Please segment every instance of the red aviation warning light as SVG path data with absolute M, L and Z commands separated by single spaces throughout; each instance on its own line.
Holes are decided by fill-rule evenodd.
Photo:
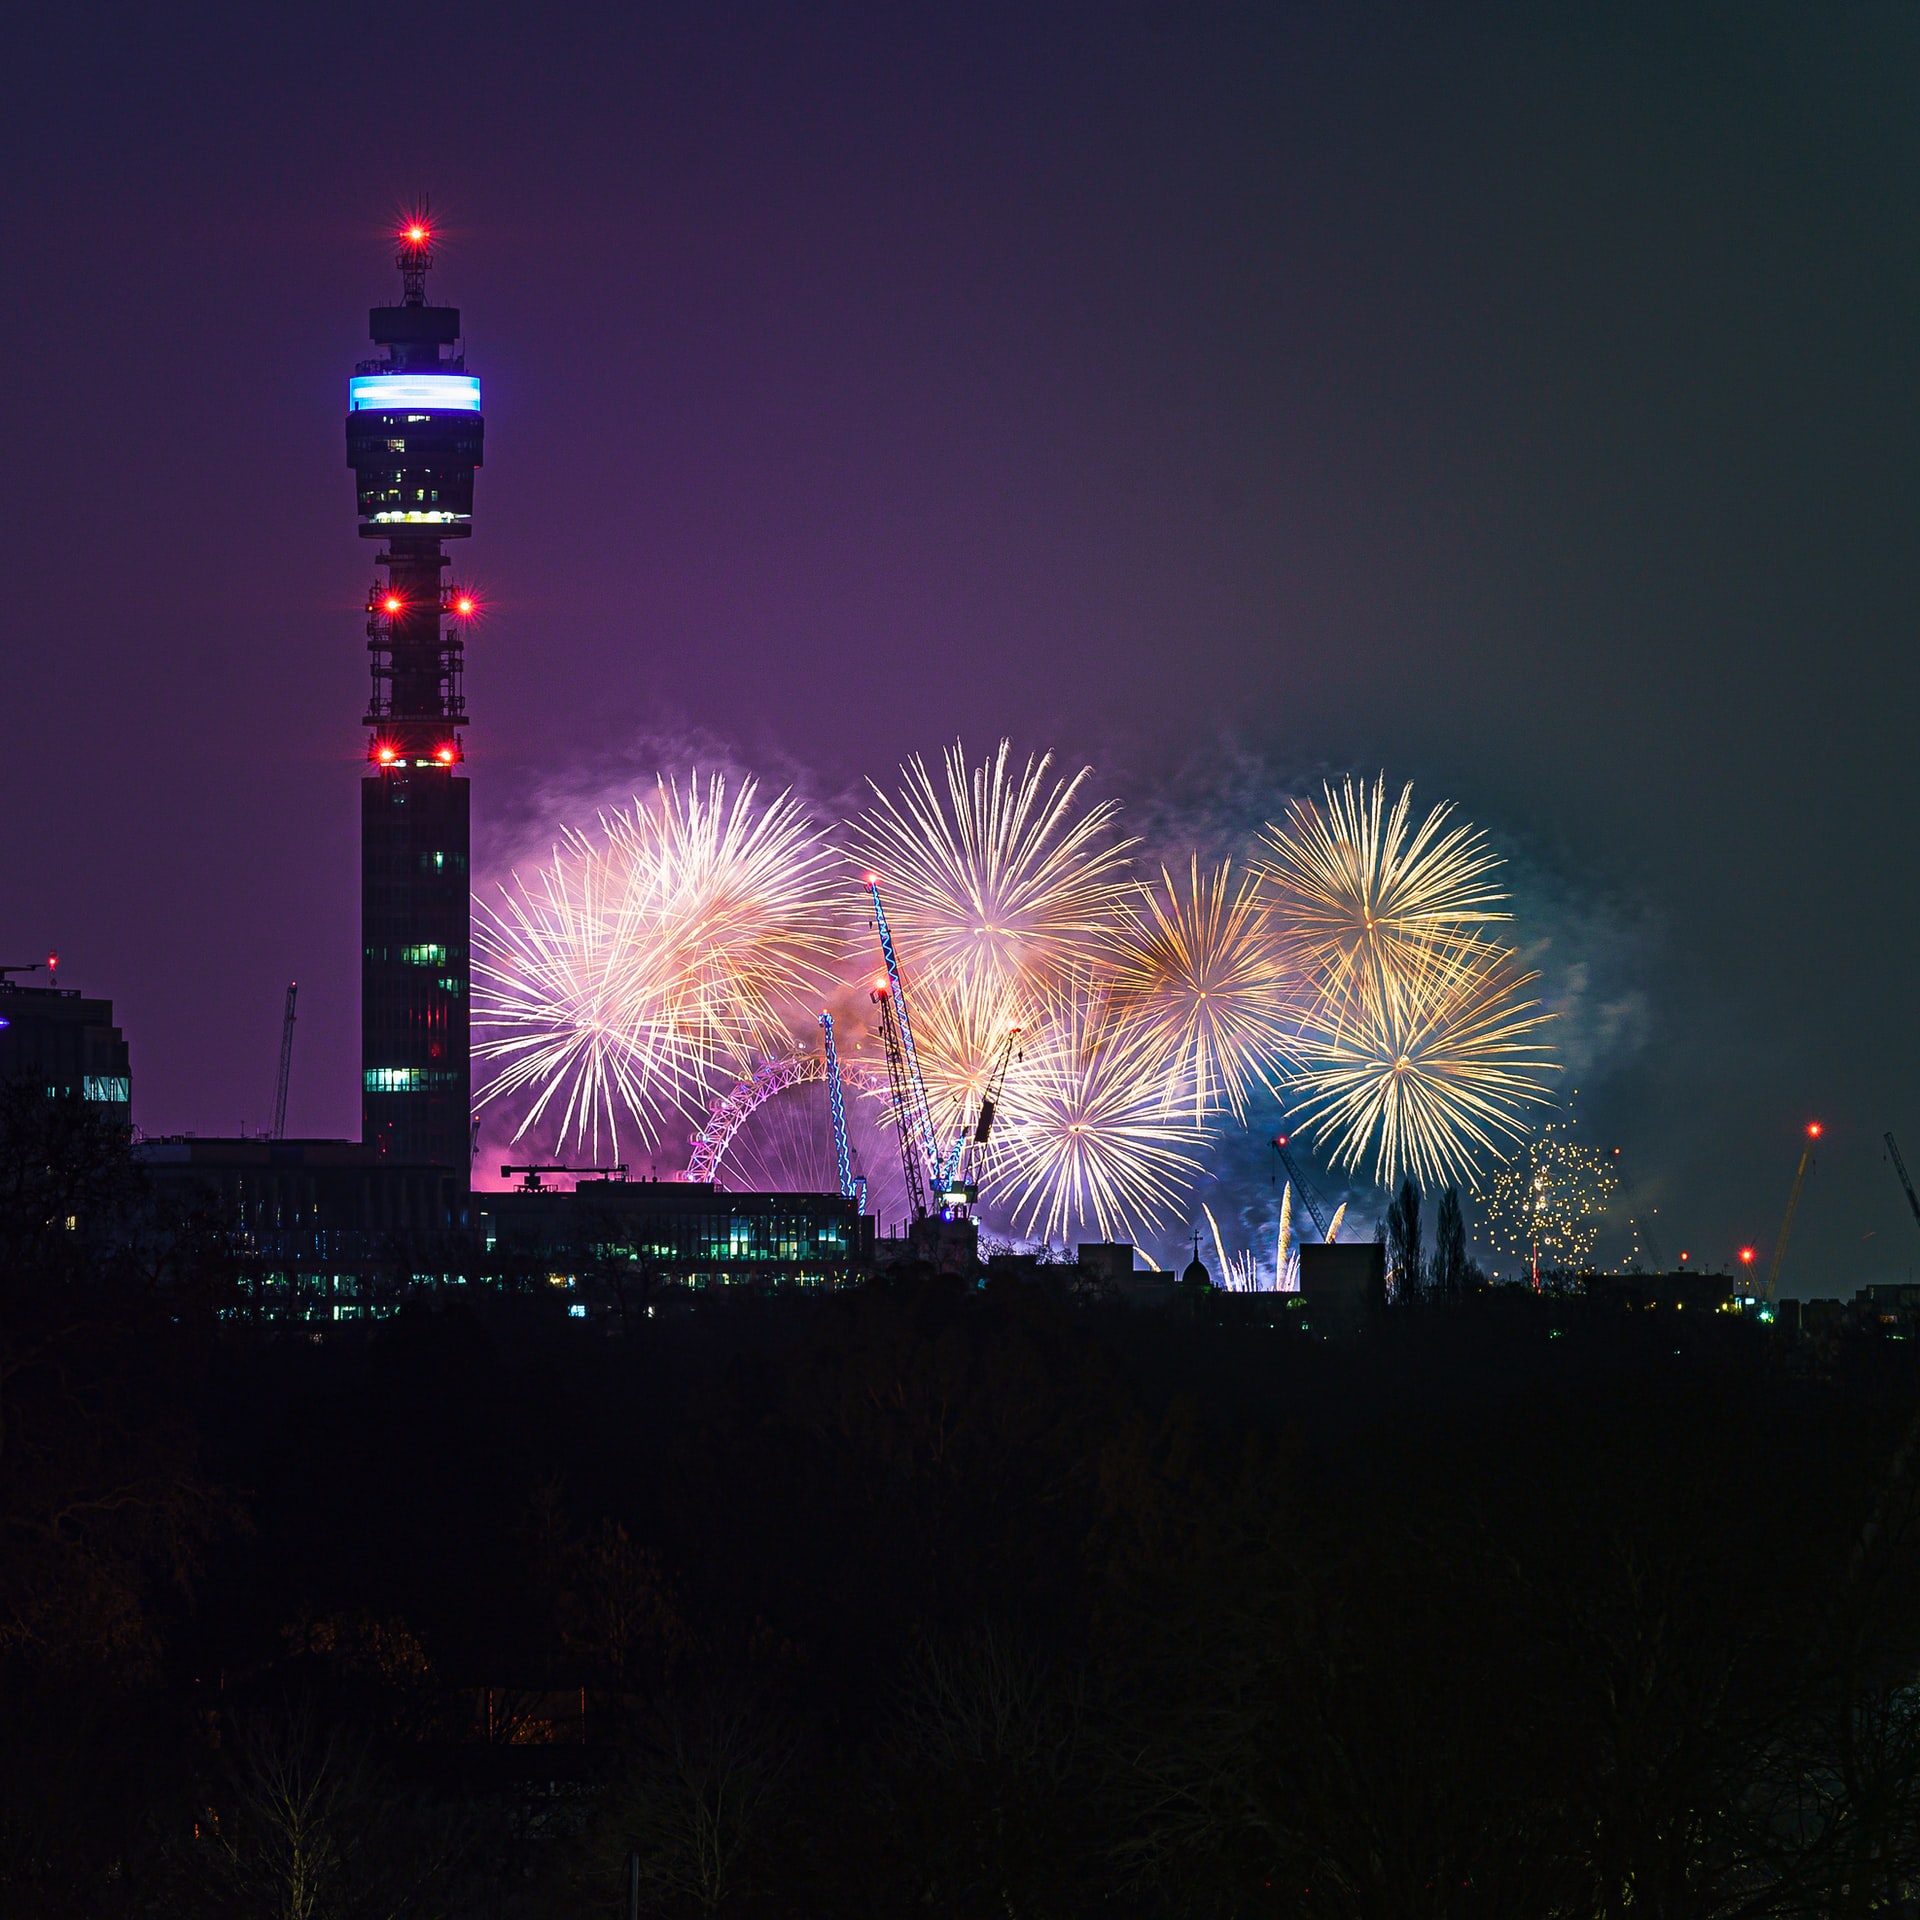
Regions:
M 422 221 L 414 221 L 409 223 L 403 231 L 402 238 L 405 243 L 412 246 L 424 246 L 430 241 L 430 230 Z
M 399 750 L 395 745 L 386 741 L 375 741 L 371 749 L 371 757 L 381 766 L 392 766 L 399 760 Z
M 1756 1257 L 1756 1250 L 1750 1246 L 1744 1246 L 1739 1249 L 1738 1257 L 1742 1265 L 1750 1268 Z
M 1816 1122 L 1809 1122 L 1805 1130 L 1808 1138 L 1812 1140 L 1820 1138 L 1824 1131 L 1822 1123 Z
M 390 615 L 396 615 L 404 610 L 404 602 L 399 595 L 392 593 L 387 593 L 381 600 L 381 610 Z
M 449 766 L 453 764 L 457 756 L 457 749 L 455 744 L 450 742 L 441 744 L 435 751 L 435 759 L 439 764 Z
M 475 615 L 478 609 L 478 603 L 471 594 L 459 594 L 454 597 L 451 610 L 458 618 L 469 619 Z

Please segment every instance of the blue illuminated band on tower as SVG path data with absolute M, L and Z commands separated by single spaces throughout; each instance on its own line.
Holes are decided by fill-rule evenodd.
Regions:
M 479 380 L 465 370 L 458 309 L 425 303 L 430 237 L 419 221 L 398 242 L 403 302 L 370 313 L 370 335 L 382 354 L 358 365 L 350 382 L 346 435 L 361 537 L 384 541 L 366 608 L 372 691 L 364 723 L 370 729 L 362 791 L 362 1138 L 392 1161 L 456 1167 L 464 1178 L 470 1166 L 470 812 L 461 730 L 468 722 L 463 689 L 464 637 L 476 603 L 446 581 L 442 541 L 471 533 L 474 477 L 484 450 Z
M 480 382 L 476 376 L 436 374 L 422 375 L 354 375 L 349 382 L 349 410 L 353 412 L 407 410 L 480 413 L 481 409 Z

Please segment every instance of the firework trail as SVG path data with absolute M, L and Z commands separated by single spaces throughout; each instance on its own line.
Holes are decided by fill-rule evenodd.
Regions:
M 1108 986 L 1086 967 L 1075 967 L 1046 989 L 1020 1071 L 1009 1076 L 1001 1118 L 985 1157 L 984 1190 L 1011 1214 L 1018 1230 L 1052 1242 L 1090 1224 L 1102 1240 L 1135 1239 L 1164 1219 L 1202 1167 L 1187 1149 L 1197 1142 L 1193 1129 L 1169 1123 L 1163 1106 L 1164 1056 L 1156 1038 L 1142 1023 L 1116 1016 Z
M 561 1141 L 618 1152 L 623 1122 L 651 1144 L 673 1112 L 698 1115 L 716 1078 L 739 1073 L 755 1053 L 784 1046 L 795 1004 L 829 980 L 848 932 L 837 858 L 790 793 L 761 805 L 756 782 L 745 779 L 730 800 L 724 775 L 659 780 L 654 793 L 602 818 L 597 839 L 570 829 L 531 883 L 516 875 L 497 903 L 475 903 L 476 1056 L 499 1064 L 476 1104 L 531 1095 L 513 1137 L 516 1141 L 553 1112 Z
M 1283 1187 L 1281 1208 L 1276 1243 L 1275 1289 L 1282 1292 L 1299 1292 L 1300 1286 L 1298 1249 L 1293 1243 L 1291 1181 Z
M 1337 1243 L 1339 1233 L 1349 1204 L 1343 1200 L 1336 1210 L 1329 1225 L 1326 1235 L 1325 1244 L 1332 1245 Z
M 1281 944 L 1257 874 L 1245 873 L 1236 881 L 1227 861 L 1203 875 L 1196 852 L 1181 883 L 1161 867 L 1161 887 L 1137 882 L 1111 949 L 1116 1006 L 1146 1021 L 1166 1054 L 1165 1104 L 1189 1107 L 1195 1128 L 1224 1106 L 1244 1125 L 1249 1095 L 1255 1087 L 1272 1088 L 1275 1065 L 1291 1051 L 1293 977 L 1282 959 Z
M 1299 1066 L 1285 1080 L 1300 1121 L 1329 1141 L 1332 1161 L 1351 1172 L 1372 1153 L 1374 1179 L 1389 1187 L 1407 1172 L 1427 1186 L 1470 1174 L 1477 1158 L 1527 1136 L 1526 1108 L 1548 1097 L 1543 1076 L 1553 1068 L 1548 1049 L 1537 1037 L 1550 1017 L 1527 992 L 1539 976 L 1516 971 L 1507 950 L 1468 942 L 1450 944 L 1444 965 L 1429 955 L 1386 991 L 1323 1001 L 1306 1015 L 1298 1047 Z
M 1043 989 L 1114 928 L 1127 845 L 1109 838 L 1118 803 L 1107 800 L 1076 814 L 1080 790 L 1091 769 L 1048 783 L 1051 754 L 1029 757 L 1023 770 L 1014 769 L 1009 741 L 1002 740 L 993 759 L 970 769 L 960 742 L 945 752 L 941 782 L 916 755 L 901 768 L 902 789 L 892 797 L 870 780 L 877 803 L 852 824 L 854 855 L 881 875 L 889 908 L 913 957 L 916 986 L 952 989 L 977 1005 L 969 1019 L 992 1019 L 1011 990 Z
M 1212 1231 L 1222 1275 L 1219 1285 L 1224 1291 L 1251 1292 L 1258 1290 L 1252 1253 L 1230 1257 L 1225 1249 L 1219 1226 L 1209 1207 L 1203 1203 L 1202 1210 Z

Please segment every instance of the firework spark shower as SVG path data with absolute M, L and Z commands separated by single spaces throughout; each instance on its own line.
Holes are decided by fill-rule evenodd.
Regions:
M 516 1133 L 597 1151 L 626 1135 L 663 1148 L 761 1062 L 808 1049 L 822 1003 L 857 1006 L 875 958 L 860 906 L 868 873 L 885 891 L 937 1121 L 949 1135 L 977 1105 L 997 1055 L 1014 1047 L 996 1129 L 977 1165 L 985 1217 L 1038 1240 L 1138 1237 L 1177 1216 L 1223 1137 L 1245 1128 L 1253 1095 L 1279 1096 L 1330 1162 L 1379 1180 L 1459 1178 L 1527 1136 L 1554 1064 L 1533 976 L 1497 934 L 1511 926 L 1493 849 L 1443 804 L 1416 816 L 1411 789 L 1345 780 L 1292 800 L 1280 818 L 1245 823 L 1264 837 L 1263 857 L 1244 867 L 1195 846 L 1181 865 L 1137 870 L 1117 797 L 1094 792 L 1091 769 L 1056 774 L 1049 754 L 1019 760 L 1007 741 L 976 764 L 956 742 L 936 773 L 916 756 L 848 823 L 817 817 L 789 792 L 764 802 L 754 780 L 668 776 L 590 831 L 567 827 L 544 866 L 513 876 L 476 918 L 478 1054 L 496 1065 L 481 1098 L 514 1114 Z

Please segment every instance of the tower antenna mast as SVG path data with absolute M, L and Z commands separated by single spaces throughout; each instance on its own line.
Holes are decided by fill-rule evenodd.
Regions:
M 408 218 L 399 235 L 395 263 L 402 275 L 404 305 L 409 307 L 425 306 L 425 278 L 433 263 L 431 248 L 432 232 L 429 197 L 423 194 L 417 208 Z

